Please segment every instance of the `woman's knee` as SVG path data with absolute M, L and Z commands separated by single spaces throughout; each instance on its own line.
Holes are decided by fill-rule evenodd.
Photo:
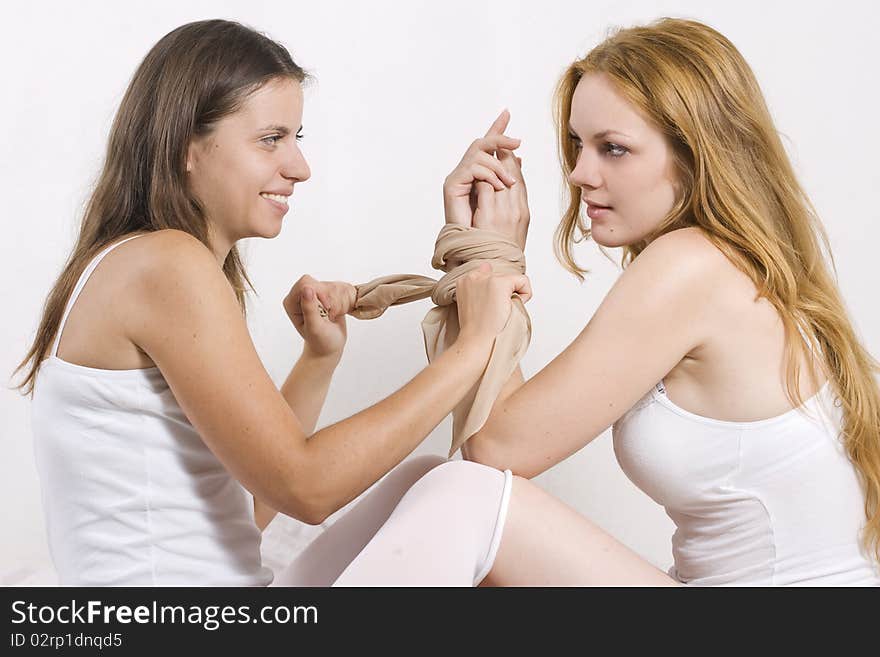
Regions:
M 438 465 L 425 474 L 422 479 L 445 483 L 449 482 L 453 483 L 494 480 L 503 478 L 503 472 L 493 467 L 470 461 L 462 460 L 448 460 Z
M 439 455 L 430 454 L 411 457 L 402 462 L 400 466 L 406 466 L 415 471 L 422 471 L 424 474 L 439 466 L 448 462 L 448 459 Z
M 503 491 L 505 483 L 505 474 L 501 471 L 491 467 L 465 460 L 445 461 L 434 467 L 418 480 L 407 494 L 412 497 L 432 496 L 454 506 L 477 503 L 484 496 L 493 501 Z
M 409 458 L 400 463 L 387 474 L 384 479 L 399 482 L 408 489 L 411 486 L 425 475 L 435 468 L 447 462 L 446 458 L 436 455 L 422 455 Z

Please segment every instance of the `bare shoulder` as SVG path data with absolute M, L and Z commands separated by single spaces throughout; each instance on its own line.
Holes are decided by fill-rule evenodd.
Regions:
M 640 258 L 651 252 L 645 263 L 660 267 L 664 261 L 675 261 L 682 284 L 712 290 L 712 312 L 738 314 L 755 307 L 758 290 L 752 278 L 736 264 L 697 227 L 689 227 L 670 232 L 651 243 L 639 257 Z M 769 308 L 770 304 L 765 299 L 761 306 Z
M 722 252 L 697 228 L 683 228 L 663 235 L 652 241 L 633 261 L 615 283 L 590 321 L 594 334 L 601 325 L 609 336 L 626 331 L 633 332 L 634 341 L 652 341 L 660 334 L 669 336 L 666 369 L 659 372 L 659 377 L 670 370 L 682 357 L 705 344 L 711 338 L 716 326 L 721 311 L 719 297 L 728 296 L 718 292 L 729 288 L 729 272 L 733 267 Z M 661 352 L 665 348 L 654 345 Z
M 697 228 L 688 227 L 669 232 L 654 240 L 635 258 L 618 280 L 611 293 L 626 297 L 629 302 L 654 300 L 662 304 L 675 303 L 688 305 L 705 303 L 723 282 L 732 265 L 718 248 Z
M 228 306 L 236 312 L 237 301 L 228 302 L 234 294 L 212 253 L 194 237 L 179 230 L 163 230 L 145 234 L 125 236 L 138 238 L 117 242 L 88 279 L 71 310 L 64 328 L 58 352 L 61 357 L 76 364 L 101 369 L 136 369 L 154 365 L 141 347 L 144 332 L 162 326 L 164 318 L 171 314 L 178 316 L 189 312 L 195 302 L 215 308 Z
M 224 296 L 232 291 L 221 268 L 212 252 L 194 236 L 176 229 L 166 229 L 147 234 L 118 246 L 113 275 L 119 276 L 122 284 L 127 292 L 121 301 L 135 306 L 175 289 L 178 293 L 190 290 L 193 294 L 200 290 L 204 299 L 210 292 L 221 290 Z
M 721 273 L 732 265 L 726 257 L 710 240 L 703 231 L 696 227 L 688 227 L 669 232 L 652 241 L 633 262 L 631 267 L 638 266 L 658 273 L 661 269 L 666 275 L 687 280 Z
M 201 250 L 210 253 L 207 247 L 195 237 L 189 233 L 176 229 L 164 229 L 151 232 L 138 241 L 140 245 L 157 250 L 167 251 L 184 250 L 190 250 L 193 252 Z
M 170 278 L 185 271 L 196 275 L 201 271 L 220 270 L 210 250 L 195 237 L 183 231 L 174 229 L 166 229 L 149 233 L 119 246 L 116 250 L 118 259 L 125 263 L 125 271 L 118 274 L 130 276 L 128 283 L 134 283 L 145 278 L 149 282 Z
M 125 280 L 126 293 L 120 297 L 127 335 L 136 336 L 144 326 L 156 325 L 153 321 L 158 316 L 169 314 L 177 317 L 211 309 L 221 315 L 238 313 L 237 302 L 232 288 L 212 252 L 196 238 L 183 231 L 168 229 L 148 234 L 119 246 L 120 258 L 125 264 L 125 271 L 119 273 Z

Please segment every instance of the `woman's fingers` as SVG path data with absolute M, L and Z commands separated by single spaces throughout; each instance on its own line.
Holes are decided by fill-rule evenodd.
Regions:
M 492 135 L 475 140 L 469 146 L 462 160 L 467 161 L 469 156 L 473 156 L 479 153 L 486 153 L 493 157 L 497 151 L 502 148 L 510 150 L 516 150 L 521 144 L 521 140 L 509 137 L 505 135 Z
M 525 274 L 493 274 L 493 268 L 491 262 L 483 261 L 477 268 L 465 275 L 474 279 L 494 277 L 508 292 L 511 297 L 515 294 L 519 296 L 525 304 L 532 296 L 532 290 L 530 280 Z
M 304 286 L 302 290 L 301 298 L 302 318 L 304 323 L 311 327 L 316 326 L 319 321 L 322 321 L 321 304 L 316 290 L 310 286 Z
M 515 181 L 522 180 L 521 165 L 521 161 L 510 149 L 499 149 L 496 158 L 505 172 Z
M 284 301 L 285 310 L 297 328 L 301 328 L 307 317 L 311 326 L 316 326 L 310 322 L 326 319 L 335 321 L 352 310 L 356 302 L 357 292 L 354 286 L 344 282 L 336 281 L 330 282 L 317 280 L 307 275 L 302 277 L 293 287 Z
M 476 162 L 490 168 L 509 188 L 516 184 L 516 169 L 510 164 L 505 162 L 499 158 L 487 153 L 478 153 L 476 157 Z M 511 153 L 506 149 L 501 149 L 498 153 Z
M 529 278 L 524 274 L 493 274 L 498 283 L 507 291 L 508 296 L 518 295 L 525 304 L 532 296 L 532 291 Z
M 518 294 L 524 303 L 528 302 L 532 295 L 532 290 L 529 278 L 525 274 L 521 275 L 511 275 L 512 294 Z
M 510 210 L 518 212 L 520 215 L 528 217 L 528 210 L 527 191 L 521 168 L 521 159 L 508 150 L 502 149 L 498 154 L 498 159 L 507 172 L 515 178 L 518 184 L 511 191 L 515 192 L 511 197 L 511 203 Z
M 318 313 L 321 318 L 328 317 L 330 313 L 334 310 L 334 306 L 332 296 L 330 291 L 325 283 L 322 282 L 313 288 L 316 296 Z
M 356 302 L 357 292 L 353 285 L 343 282 L 331 282 L 333 289 L 333 302 L 332 300 L 333 311 L 327 316 L 331 321 L 335 321 L 352 311 Z
M 334 284 L 329 284 L 332 286 L 328 295 L 328 305 L 325 307 L 327 312 L 326 317 L 329 321 L 334 322 L 347 313 L 347 306 L 345 301 Z
M 495 171 L 481 164 L 473 164 L 470 170 L 470 174 L 478 186 L 483 182 L 483 184 L 488 184 L 491 190 L 501 191 L 507 188 L 506 184 L 499 178 Z
M 491 125 L 485 136 L 487 137 L 494 134 L 503 134 L 506 129 L 510 119 L 510 114 L 508 110 L 504 109 Z
M 297 327 L 301 326 L 303 313 L 302 306 L 302 294 L 305 287 L 312 286 L 318 282 L 309 275 L 304 275 L 293 286 L 283 301 L 283 305 L 288 315 Z
M 484 182 L 478 182 L 476 185 L 476 191 L 477 203 L 476 208 L 481 214 L 480 219 L 486 219 L 493 216 L 497 200 L 496 192 L 496 188 Z
M 475 144 L 477 145 L 478 149 L 493 155 L 499 148 L 503 148 L 511 150 L 517 149 L 521 144 L 521 140 L 501 134 L 502 135 L 492 135 L 476 140 Z
M 333 306 L 332 297 L 326 283 L 304 276 L 301 280 L 301 286 L 297 297 L 299 308 L 299 313 L 303 318 L 307 318 L 311 323 L 328 316 L 330 310 Z

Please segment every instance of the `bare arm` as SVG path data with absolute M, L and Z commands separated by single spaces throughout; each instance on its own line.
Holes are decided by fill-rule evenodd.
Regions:
M 521 368 L 518 364 L 514 371 L 502 388 L 493 406 L 492 414 L 498 408 L 514 393 L 525 383 Z M 470 441 L 466 441 L 461 448 L 462 457 L 466 460 L 475 460 L 471 455 L 469 447 Z
M 299 420 L 305 433 L 309 436 L 313 433 L 325 401 L 329 386 L 338 361 L 336 357 L 323 357 L 312 355 L 306 347 L 302 354 L 292 369 L 281 388 L 281 393 Z M 264 530 L 277 514 L 277 510 L 255 497 L 254 502 L 255 521 L 260 531 Z
M 538 475 L 583 447 L 608 428 L 706 336 L 711 319 L 711 300 L 722 254 L 694 229 L 681 229 L 657 239 L 624 272 L 580 335 L 552 362 L 503 401 L 496 403 L 484 428 L 468 441 L 470 459 L 500 468 L 509 468 L 525 478 Z
M 163 231 L 143 238 L 143 256 L 133 255 L 132 265 L 135 275 L 125 310 L 127 336 L 155 361 L 184 412 L 210 449 L 237 480 L 257 498 L 288 515 L 315 525 L 361 493 L 406 457 L 453 408 L 483 373 L 495 335 L 486 338 L 483 331 L 463 333 L 457 342 L 401 389 L 361 413 L 325 428 L 309 437 L 306 428 L 274 385 L 256 353 L 235 297 L 211 253 L 193 238 L 178 231 Z M 503 300 L 509 313 L 510 291 L 497 292 L 501 277 L 494 277 L 492 299 Z M 464 309 L 459 295 L 459 317 Z M 473 308 L 485 307 L 485 298 Z

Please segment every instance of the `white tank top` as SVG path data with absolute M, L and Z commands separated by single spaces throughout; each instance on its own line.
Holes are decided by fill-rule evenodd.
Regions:
M 107 253 L 134 235 L 104 249 L 85 269 L 69 299 L 48 359 L 43 361 L 36 380 L 32 407 L 35 459 L 40 481 L 50 550 L 61 584 L 84 586 L 194 585 L 265 586 L 272 580 L 272 572 L 261 565 L 260 548 L 261 534 L 254 521 L 252 499 L 205 445 L 178 405 L 159 369 L 103 370 L 72 364 L 57 357 L 57 349 L 69 312 L 92 272 Z
M 661 381 L 613 426 L 613 446 L 620 466 L 632 482 L 664 508 L 677 527 L 672 539 L 674 563 L 668 574 L 689 585 L 802 585 L 817 586 L 880 585 L 880 574 L 872 561 L 861 552 L 858 539 L 865 522 L 863 497 L 854 466 L 849 461 L 840 438 L 843 417 L 829 381 L 801 407 L 769 419 L 750 422 L 730 422 L 707 418 L 684 410 L 670 400 Z

